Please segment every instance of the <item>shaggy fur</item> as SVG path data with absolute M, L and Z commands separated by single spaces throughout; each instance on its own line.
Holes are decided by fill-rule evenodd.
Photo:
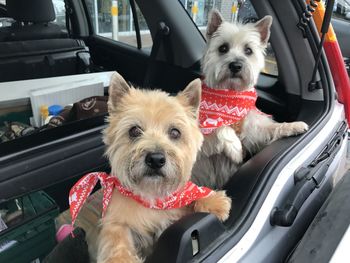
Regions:
M 264 67 L 264 56 L 270 34 L 270 29 L 272 22 L 272 16 L 266 16 L 254 24 L 232 24 L 224 21 L 219 11 L 213 10 L 209 16 L 207 31 L 207 46 L 202 61 L 202 72 L 205 77 L 204 81 L 207 86 L 218 89 L 233 89 L 239 91 L 251 90 L 256 85 L 259 74 Z M 212 134 L 205 137 L 202 149 L 193 170 L 193 181 L 198 184 L 208 186 L 215 189 L 220 189 L 236 171 L 241 164 L 246 153 L 254 154 L 270 143 L 283 137 L 291 136 L 303 133 L 308 130 L 308 126 L 305 122 L 277 123 L 267 116 L 251 110 L 244 119 L 233 125 L 219 128 Z M 232 70 L 232 63 L 240 63 L 241 70 Z
M 189 179 L 198 152 L 202 144 L 203 137 L 198 127 L 197 118 L 201 92 L 201 82 L 197 79 L 190 83 L 185 90 L 175 97 L 170 97 L 166 92 L 140 90 L 129 86 L 119 74 L 115 73 L 112 77 L 109 93 L 108 107 L 110 115 L 108 119 L 109 124 L 104 133 L 104 141 L 107 147 L 106 153 L 109 159 L 112 171 L 111 173 L 117 176 L 122 185 L 150 202 L 156 198 L 164 197 L 184 186 Z M 231 205 L 231 201 L 223 191 L 216 192 L 208 197 L 197 201 L 193 204 L 184 208 L 165 210 L 148 209 L 132 199 L 122 196 L 118 191 L 114 192 L 105 217 L 101 221 L 102 227 L 98 240 L 97 259 L 98 263 L 117 262 L 142 262 L 145 256 L 149 254 L 155 241 L 166 227 L 186 214 L 195 211 L 214 213 L 221 221 L 227 219 Z M 147 154 L 156 151 L 163 152 L 166 158 L 165 165 L 156 171 L 147 166 L 145 159 Z M 172 136 L 173 129 L 177 129 L 181 136 L 175 140 Z M 137 137 L 130 136 L 135 131 L 133 127 L 137 127 L 139 133 Z

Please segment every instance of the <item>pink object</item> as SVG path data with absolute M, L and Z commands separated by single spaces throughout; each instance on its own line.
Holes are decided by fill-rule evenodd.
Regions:
M 74 228 L 70 225 L 69 224 L 66 224 L 62 225 L 59 229 L 56 234 L 56 238 L 57 242 L 60 242 L 72 232 L 73 232 Z

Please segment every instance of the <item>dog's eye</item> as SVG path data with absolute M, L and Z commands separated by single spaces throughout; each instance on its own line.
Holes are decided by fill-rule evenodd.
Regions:
M 229 47 L 227 43 L 225 43 L 226 44 L 222 44 L 220 47 L 219 45 L 218 51 L 222 54 L 224 54 L 228 52 L 229 51 Z
M 169 135 L 171 139 L 179 139 L 181 137 L 181 133 L 178 129 L 174 128 L 172 128 L 171 130 L 170 128 Z
M 129 129 L 129 134 L 130 138 L 136 138 L 141 136 L 142 134 L 142 129 L 138 126 L 133 126 L 133 127 Z
M 251 48 L 246 46 L 244 50 L 244 53 L 247 55 L 251 55 L 253 52 Z

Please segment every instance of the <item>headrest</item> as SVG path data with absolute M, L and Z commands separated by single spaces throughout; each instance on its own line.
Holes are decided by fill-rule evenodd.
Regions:
M 43 23 L 52 21 L 56 18 L 52 0 L 6 0 L 6 5 L 9 17 L 11 17 L 19 22 L 24 22 Z

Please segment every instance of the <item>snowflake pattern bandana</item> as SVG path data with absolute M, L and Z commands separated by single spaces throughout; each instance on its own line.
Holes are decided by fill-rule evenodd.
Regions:
M 116 188 L 122 195 L 133 199 L 142 205 L 148 208 L 161 210 L 165 210 L 179 208 L 186 206 L 199 199 L 207 197 L 213 193 L 211 189 L 204 187 L 199 187 L 190 181 L 186 183 L 185 187 L 182 189 L 174 192 L 163 199 L 157 199 L 151 203 L 134 194 L 129 190 L 123 187 L 117 178 L 117 177 L 109 175 L 103 172 L 95 172 L 84 175 L 71 189 L 69 195 L 70 212 L 72 219 L 72 227 L 83 205 L 99 180 L 103 189 L 102 213 L 102 217 L 104 216 L 112 195 L 114 188 Z
M 249 111 L 253 109 L 260 112 L 255 105 L 257 98 L 257 93 L 255 89 L 248 91 L 238 91 L 226 89 L 221 89 L 221 90 L 210 88 L 203 81 L 202 88 L 202 96 L 199 113 L 199 121 L 201 130 L 204 135 L 211 134 L 216 129 L 224 125 L 225 126 L 231 125 L 243 119 L 247 115 Z

